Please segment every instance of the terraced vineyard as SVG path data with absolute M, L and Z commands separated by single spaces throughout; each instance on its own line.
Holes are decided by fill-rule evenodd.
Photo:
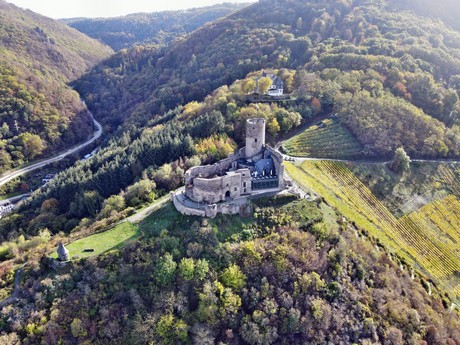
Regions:
M 287 172 L 298 184 L 312 188 L 322 195 L 328 203 L 335 207 L 348 218 L 380 240 L 386 247 L 402 256 L 420 268 L 448 292 L 459 298 L 460 294 L 460 252 L 458 244 L 460 239 L 460 200 L 455 196 L 450 196 L 443 200 L 431 203 L 420 210 L 407 216 L 397 219 L 372 193 L 354 174 L 341 163 L 325 161 L 305 162 L 298 166 L 286 162 Z
M 431 203 L 423 207 L 419 210 L 404 217 L 402 219 L 408 218 L 409 220 L 430 231 L 437 235 L 437 238 L 451 248 L 454 253 L 460 254 L 460 202 L 458 198 L 452 195 L 443 199 Z
M 285 152 L 289 155 L 299 157 L 332 158 L 336 158 L 349 159 L 362 157 L 362 146 L 357 140 L 346 128 L 342 126 L 339 120 L 334 118 L 330 118 L 310 127 L 302 133 L 288 140 L 282 147 Z
M 441 176 L 443 180 L 444 181 L 449 184 L 449 185 L 451 189 L 454 194 L 460 197 L 460 181 L 457 177 L 452 170 L 444 166 L 441 166 L 440 173 Z

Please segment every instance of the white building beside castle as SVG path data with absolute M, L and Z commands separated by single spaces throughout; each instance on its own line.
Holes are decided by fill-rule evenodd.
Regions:
M 266 94 L 270 96 L 279 97 L 277 96 L 282 96 L 284 92 L 284 83 L 281 77 L 280 77 L 275 74 L 271 73 L 267 73 L 264 71 L 261 76 L 259 76 L 256 80 L 256 86 L 255 93 L 260 93 L 259 90 L 259 80 L 263 78 L 269 78 L 272 82 Z

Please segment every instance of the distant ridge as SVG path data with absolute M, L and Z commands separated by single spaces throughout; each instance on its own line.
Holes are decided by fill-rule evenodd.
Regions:
M 303 68 L 307 63 L 311 71 L 320 71 L 325 68 L 353 69 L 351 63 L 359 60 L 360 68 L 368 68 L 373 64 L 382 64 L 384 60 L 390 65 L 396 63 L 408 72 L 417 69 L 431 74 L 434 80 L 446 82 L 446 86 L 460 84 L 455 82 L 456 75 L 460 75 L 460 64 L 454 49 L 458 49 L 459 34 L 437 21 L 418 16 L 406 11 L 400 11 L 388 1 L 363 0 L 354 2 L 321 1 L 263 0 L 226 17 L 203 26 L 185 38 L 173 43 L 170 47 L 162 49 L 138 47 L 115 55 L 76 83 L 76 87 L 83 95 L 90 94 L 92 98 L 87 102 L 99 119 L 108 118 L 117 126 L 128 119 L 130 123 L 144 124 L 153 117 L 180 104 L 202 99 L 212 90 L 224 84 L 228 85 L 252 71 L 265 68 Z M 391 67 L 386 67 L 380 71 L 386 77 Z M 113 99 L 101 97 L 108 93 L 112 95 Z
M 62 19 L 61 21 L 91 37 L 98 39 L 112 47 L 115 51 L 124 48 L 128 48 L 134 45 L 155 44 L 164 44 L 169 42 L 179 36 L 190 32 L 198 28 L 206 23 L 227 15 L 250 5 L 250 3 L 224 3 L 211 6 L 174 11 L 166 11 L 147 13 L 135 13 L 124 16 L 107 18 L 76 18 Z

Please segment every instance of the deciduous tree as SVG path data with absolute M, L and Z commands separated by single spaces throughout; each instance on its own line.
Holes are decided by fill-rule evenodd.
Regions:
M 258 80 L 258 90 L 259 94 L 265 94 L 269 89 L 272 84 L 273 83 L 271 79 L 267 77 L 263 77 Z
M 400 147 L 395 150 L 394 156 L 392 160 L 389 164 L 389 168 L 395 172 L 399 173 L 403 173 L 409 170 L 410 168 L 410 158 L 406 153 L 402 147 Z

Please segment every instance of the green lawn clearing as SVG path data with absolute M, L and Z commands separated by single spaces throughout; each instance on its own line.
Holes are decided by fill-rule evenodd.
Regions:
M 72 242 L 65 247 L 69 250 L 70 258 L 77 256 L 83 258 L 101 254 L 110 250 L 119 248 L 125 245 L 127 241 L 131 241 L 136 239 L 139 237 L 140 233 L 138 226 L 128 222 L 124 222 L 104 232 L 98 233 Z M 57 253 L 53 252 L 51 256 L 55 258 L 57 257 Z M 95 251 L 85 251 L 85 250 L 93 249 Z

